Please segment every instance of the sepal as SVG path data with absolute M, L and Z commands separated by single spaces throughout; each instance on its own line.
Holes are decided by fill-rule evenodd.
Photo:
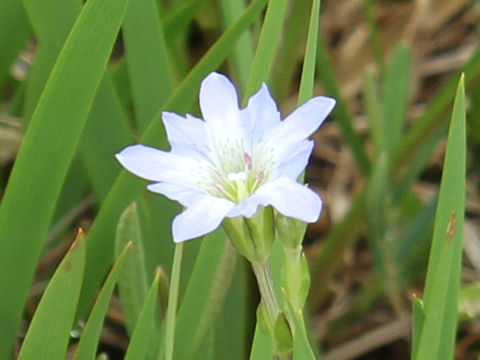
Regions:
M 270 255 L 275 233 L 273 211 L 272 207 L 260 207 L 258 211 L 250 218 L 241 217 L 230 218 L 226 218 L 222 224 L 230 240 L 239 253 L 252 263 L 263 263 L 268 260 Z
M 307 224 L 299 220 L 287 217 L 277 212 L 276 211 L 275 218 L 275 228 L 277 233 L 283 244 L 286 249 L 294 250 L 301 246 L 303 241 L 306 230 Z

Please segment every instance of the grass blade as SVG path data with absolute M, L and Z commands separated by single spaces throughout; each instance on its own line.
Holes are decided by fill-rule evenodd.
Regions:
M 179 292 L 181 268 L 181 264 L 182 260 L 184 243 L 177 243 L 175 249 L 169 293 L 166 317 L 165 348 L 165 360 L 172 360 L 174 355 L 174 348 L 177 317 L 177 308 Z
M 164 276 L 162 271 L 158 269 L 152 284 L 146 296 L 146 298 L 136 324 L 124 359 L 127 360 L 133 360 L 146 359 L 149 349 L 150 340 L 152 335 L 155 324 L 158 319 L 158 314 L 156 310 L 158 309 L 158 301 L 159 285 L 162 277 Z
M 371 135 L 375 148 L 377 157 L 387 149 L 385 132 L 386 133 L 384 120 L 382 116 L 382 109 L 377 89 L 377 80 L 373 70 L 371 69 L 366 69 L 364 77 L 363 98 Z
M 172 93 L 172 83 L 170 67 L 168 60 L 165 41 L 156 2 L 152 0 L 138 0 L 130 2 L 125 17 L 123 28 L 123 34 L 126 50 L 126 58 L 133 98 L 138 130 L 143 131 L 148 125 L 163 104 Z
M 132 203 L 121 215 L 118 223 L 115 242 L 115 253 L 118 255 L 125 246 L 129 243 L 133 244 L 132 254 L 127 260 L 118 282 L 119 295 L 122 306 L 122 312 L 125 318 L 125 325 L 129 334 L 132 334 L 136 323 L 143 306 L 148 290 L 145 261 L 139 215 L 138 214 L 136 203 Z
M 230 60 L 230 65 L 233 71 L 236 76 L 234 80 L 241 93 L 245 90 L 246 84 L 253 61 L 254 54 L 253 53 L 253 45 L 250 32 L 245 32 L 238 41 L 236 45 Z M 229 25 L 230 27 L 238 17 L 238 14 L 241 14 L 245 8 L 244 0 L 237 1 L 221 0 L 220 2 L 220 6 L 222 10 L 222 23 L 226 29 Z
M 416 359 L 418 351 L 418 345 L 420 341 L 420 337 L 421 335 L 424 322 L 424 309 L 423 302 L 419 299 L 415 297 L 413 300 L 412 323 L 412 359 Z
M 61 360 L 65 358 L 71 328 L 73 324 L 84 271 L 86 250 L 85 237 L 82 231 L 80 230 L 75 241 L 55 272 L 44 293 L 29 327 L 18 358 L 20 360 Z M 51 314 L 55 314 L 53 320 Z M 10 358 L 5 355 L 5 359 Z
M 114 288 L 123 266 L 133 243 L 128 243 L 118 257 L 102 288 L 85 327 L 76 351 L 74 359 L 77 360 L 95 359 L 98 344 L 101 333 L 104 320 Z
M 31 33 L 31 29 L 24 9 L 21 2 L 17 0 L 5 0 L 0 2 L 0 54 L 2 54 L 0 57 L 0 89 L 2 89 L 12 63 L 18 55 Z
M 458 86 L 451 120 L 437 210 L 424 294 L 425 318 L 419 344 L 416 359 L 420 360 L 433 359 L 453 359 L 457 319 L 461 263 L 463 231 L 465 199 L 466 152 L 465 125 L 465 106 L 464 79 L 462 75 Z
M 313 96 L 315 76 L 316 59 L 318 38 L 318 34 L 320 10 L 320 0 L 313 0 L 310 16 L 310 20 L 307 39 L 305 54 L 302 71 L 300 86 L 297 105 L 301 105 Z
M 258 44 L 254 58 L 251 72 L 248 80 L 244 97 L 244 105 L 249 97 L 255 93 L 260 87 L 262 82 L 268 80 L 279 41 L 281 36 L 282 27 L 287 7 L 287 0 L 270 0 L 267 9 Z
M 383 113 L 384 129 L 388 129 L 384 134 L 389 150 L 395 147 L 403 135 L 408 100 L 410 61 L 410 51 L 408 45 L 401 45 L 396 48 L 391 62 L 386 71 L 382 97 Z
M 111 154 L 131 142 L 130 132 L 125 115 L 112 85 L 110 74 L 106 72 L 99 87 L 93 104 L 79 145 L 86 170 L 81 175 L 86 181 L 89 177 L 99 201 L 103 200 L 119 170 L 111 159 Z M 31 21 L 34 27 L 38 43 L 35 59 L 35 63 L 29 74 L 27 85 L 28 90 L 24 114 L 25 122 L 30 117 L 63 45 L 81 9 L 82 2 L 78 0 L 50 0 L 41 2 L 29 0 L 24 0 Z M 67 179 L 64 192 L 73 192 L 76 188 L 75 183 L 68 189 L 70 183 Z M 64 210 L 60 203 L 57 207 L 57 212 Z
M 283 104 L 292 89 L 292 83 L 296 83 L 296 78 L 298 69 L 296 65 L 302 61 L 301 55 L 304 50 L 304 44 L 308 29 L 305 25 L 306 20 L 310 14 L 312 0 L 297 0 L 292 8 L 285 26 L 289 30 L 285 32 L 276 60 L 274 70 L 274 74 L 270 80 L 271 90 L 275 98 L 279 104 Z
M 181 359 L 189 358 L 194 359 L 196 354 L 207 337 L 221 309 L 227 292 L 230 286 L 235 267 L 237 254 L 225 237 L 222 231 L 218 231 L 203 239 L 202 246 L 198 254 L 194 270 L 190 278 L 189 283 L 178 314 L 178 320 L 177 341 L 175 349 L 175 356 Z M 192 322 L 198 325 L 192 328 Z
M 57 58 L 78 15 L 80 13 L 82 4 L 80 0 L 70 0 L 66 1 L 56 0 L 46 0 L 41 2 L 30 0 L 22 0 L 23 3 L 38 42 L 38 47 L 35 54 L 35 61 L 28 75 L 26 99 L 24 104 L 23 121 L 28 124 L 31 117 Z
M 379 30 L 377 24 L 375 20 L 375 11 L 374 2 L 371 0 L 362 0 L 362 8 L 368 27 L 369 31 L 369 35 L 375 59 L 382 73 L 384 68 L 383 53 L 383 49 L 380 36 Z

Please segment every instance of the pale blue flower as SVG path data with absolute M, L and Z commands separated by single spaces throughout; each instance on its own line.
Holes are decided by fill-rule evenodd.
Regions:
M 154 182 L 146 187 L 151 191 L 159 193 L 182 204 L 186 209 L 174 218 L 172 226 L 173 240 L 179 242 L 202 236 L 217 229 L 226 217 L 252 217 L 260 206 L 271 206 L 283 215 L 307 222 L 317 222 L 322 206 L 321 198 L 305 185 L 297 181 L 308 163 L 314 144 L 308 137 L 320 126 L 334 106 L 335 100 L 325 97 L 315 97 L 297 109 L 282 121 L 276 104 L 265 83 L 260 90 L 249 99 L 247 107 L 240 110 L 235 87 L 227 77 L 218 73 L 212 73 L 203 80 L 200 90 L 200 105 L 204 121 L 188 114 L 184 117 L 171 112 L 163 112 L 163 121 L 171 148 L 169 152 L 142 145 L 129 146 L 115 156 L 127 170 L 140 177 Z

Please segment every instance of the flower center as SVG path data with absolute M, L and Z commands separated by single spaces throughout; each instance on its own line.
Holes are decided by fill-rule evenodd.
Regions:
M 243 170 L 236 172 L 230 172 L 225 175 L 217 170 L 215 173 L 215 195 L 217 196 L 226 198 L 234 202 L 239 203 L 254 193 L 258 189 L 265 179 L 265 173 L 263 170 L 259 170 L 254 167 L 253 161 L 251 155 L 245 152 L 243 162 Z

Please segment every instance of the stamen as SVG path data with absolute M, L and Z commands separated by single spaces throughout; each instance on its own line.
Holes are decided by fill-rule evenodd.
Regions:
M 262 171 L 261 170 L 258 174 L 256 179 L 252 186 L 251 185 L 250 193 L 253 194 L 262 182 L 263 181 L 265 177 L 265 173 Z
M 263 181 L 265 177 L 265 173 L 262 171 L 261 170 L 258 174 L 257 179 L 257 183 L 259 184 Z
M 247 169 L 250 170 L 252 169 L 253 165 L 253 163 L 251 155 L 246 152 L 244 154 L 245 164 L 247 165 Z
M 218 191 L 231 201 L 236 202 L 236 200 L 224 187 L 219 184 L 215 183 L 214 186 Z

